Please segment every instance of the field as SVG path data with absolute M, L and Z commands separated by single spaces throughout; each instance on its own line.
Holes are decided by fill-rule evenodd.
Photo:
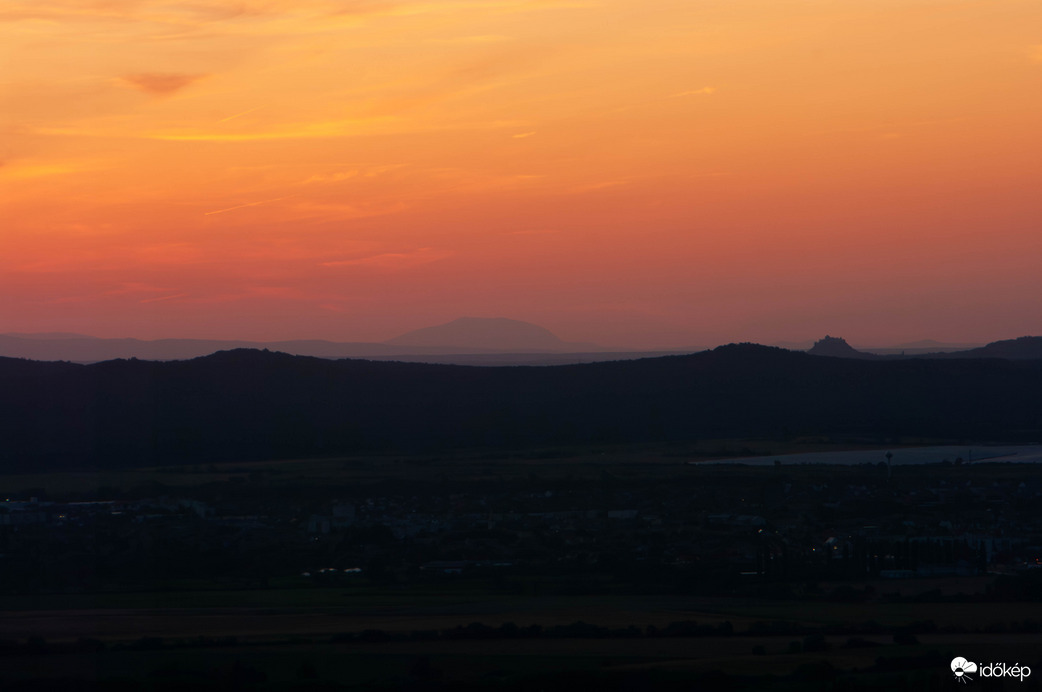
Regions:
M 911 623 L 933 620 L 941 629 L 967 622 L 1008 623 L 1023 619 L 1023 604 L 984 604 L 848 605 L 637 597 L 620 598 L 486 599 L 463 601 L 450 597 L 433 604 L 434 596 L 376 594 L 336 607 L 249 607 L 240 604 L 258 600 L 255 594 L 227 593 L 227 601 L 238 606 L 153 609 L 104 608 L 92 610 L 10 611 L 3 614 L 1 639 L 46 642 L 44 651 L 10 650 L 0 657 L 0 681 L 96 681 L 102 685 L 128 681 L 238 679 L 238 685 L 295 686 L 305 679 L 330 681 L 347 689 L 407 685 L 426 679 L 485 685 L 538 679 L 555 680 L 571 675 L 639 679 L 665 685 L 668 680 L 697 681 L 712 673 L 759 685 L 780 682 L 823 662 L 838 676 L 863 677 L 887 659 L 945 661 L 956 655 L 971 655 L 983 660 L 1033 661 L 1042 647 L 1042 633 L 918 634 L 909 642 L 896 643 L 891 633 Z M 639 637 L 561 637 L 502 639 L 418 639 L 410 633 L 452 630 L 476 621 L 497 628 L 509 621 L 523 628 L 536 623 L 548 628 L 580 621 L 616 629 L 636 624 Z M 879 633 L 861 636 L 829 635 L 815 638 L 796 633 L 763 636 L 750 633 L 756 622 L 787 623 L 810 629 L 870 621 L 880 624 Z M 662 629 L 677 621 L 714 625 L 730 621 L 735 633 L 727 636 L 647 637 L 648 625 Z M 382 641 L 361 633 L 381 631 Z M 331 594 L 320 594 L 331 602 L 339 600 Z M 209 601 L 208 594 L 199 594 L 201 604 Z
M 595 447 L 567 447 L 495 452 L 467 451 L 423 456 L 373 456 L 229 463 L 185 464 L 176 466 L 39 473 L 17 473 L 0 475 L 0 494 L 40 489 L 56 496 L 94 492 L 98 489 L 141 490 L 157 485 L 179 488 L 188 488 L 250 477 L 269 476 L 291 486 L 312 487 L 319 484 L 375 483 L 391 481 L 434 482 L 512 481 L 527 478 L 533 473 L 550 479 L 571 477 L 594 478 L 603 471 L 629 476 L 668 479 L 679 474 L 692 473 L 685 461 L 865 449 L 864 441 L 834 442 L 824 439 L 789 441 L 714 439 L 668 445 L 606 445 Z M 917 445 L 930 441 L 908 440 L 904 444 Z M 891 449 L 883 445 L 877 445 L 880 450 Z
M 298 576 L 274 577 L 263 585 L 218 578 L 158 578 L 131 589 L 46 589 L 0 592 L 0 683 L 7 689 L 33 689 L 50 683 L 55 689 L 173 689 L 180 685 L 201 689 L 445 689 L 463 684 L 476 689 L 562 689 L 578 686 L 679 689 L 720 686 L 736 689 L 942 689 L 953 680 L 947 664 L 956 655 L 1042 667 L 1042 617 L 1036 601 L 986 599 L 1000 575 L 894 580 L 872 579 L 804 584 L 788 595 L 769 596 L 749 589 L 701 594 L 699 588 L 657 593 L 654 586 L 636 588 L 616 571 L 597 576 L 596 593 L 562 593 L 564 574 L 523 572 L 506 579 L 466 575 L 382 583 L 366 577 L 331 585 L 307 583 Z M 610 489 L 708 483 L 739 490 L 774 484 L 776 468 L 700 467 L 686 462 L 704 458 L 775 453 L 796 447 L 764 442 L 718 440 L 684 448 L 556 450 L 492 456 L 477 454 L 416 458 L 334 459 L 0 477 L 0 484 L 16 496 L 33 492 L 52 499 L 96 499 L 99 492 L 129 497 L 170 492 L 205 497 L 284 497 L 319 502 L 351 492 L 414 492 L 420 486 L 435 494 L 460 486 L 472 493 L 487 487 L 568 487 L 599 483 Z M 784 469 L 786 482 L 811 485 L 833 482 L 839 473 L 850 483 L 878 482 L 879 471 L 870 467 L 801 467 Z M 1034 470 L 998 465 L 947 469 L 947 478 L 1014 482 Z M 909 485 L 928 481 L 937 469 L 906 466 L 899 472 Z M 873 597 L 838 600 L 829 596 L 844 591 Z M 802 444 L 805 451 L 829 447 L 813 441 Z M 1003 682 L 988 680 L 988 689 L 1003 689 Z M 1035 680 L 1011 689 L 1033 689 Z

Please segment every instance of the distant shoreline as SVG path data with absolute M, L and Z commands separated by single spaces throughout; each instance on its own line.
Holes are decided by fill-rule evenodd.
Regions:
M 954 463 L 1007 463 L 1042 463 L 1042 445 L 1020 445 L 998 446 L 974 445 L 969 446 L 950 445 L 940 446 L 892 449 L 891 466 Z M 850 465 L 887 463 L 884 449 L 874 449 L 746 457 L 687 462 L 693 465 L 731 465 L 772 466 L 777 461 L 784 465 Z

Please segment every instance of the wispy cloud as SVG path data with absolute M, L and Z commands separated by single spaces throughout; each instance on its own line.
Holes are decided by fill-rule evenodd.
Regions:
M 193 30 L 206 32 L 219 31 L 262 33 L 313 33 L 337 29 L 360 18 L 372 16 L 408 17 L 418 15 L 447 15 L 468 12 L 484 14 L 512 14 L 539 11 L 595 7 L 595 3 L 581 0 L 392 0 L 249 0 L 170 3 L 166 0 L 6 0 L 0 11 L 0 21 L 41 20 L 52 22 L 117 22 L 186 29 L 184 36 L 190 35 Z M 496 40 L 499 36 L 489 35 L 462 36 L 462 40 Z
M 372 125 L 393 120 L 387 117 L 366 118 L 306 123 L 289 124 L 281 128 L 262 131 L 230 133 L 199 130 L 191 131 L 157 131 L 145 133 L 138 136 L 147 139 L 174 141 L 224 142 L 243 142 L 273 140 L 310 139 L 350 136 L 364 134 L 372 131 Z
M 484 44 L 497 43 L 510 40 L 508 36 L 496 34 L 488 34 L 484 35 L 478 35 L 464 36 L 445 38 L 436 38 L 430 39 L 426 42 L 441 45 L 453 45 Z
M 710 95 L 716 92 L 716 88 L 711 86 L 706 86 L 699 89 L 692 90 L 688 90 L 676 93 L 670 95 L 670 98 L 674 98 L 698 95 Z
M 168 293 L 173 289 L 166 287 L 156 286 L 141 282 L 132 282 L 120 282 L 119 287 L 104 292 L 102 295 L 107 296 L 115 296 L 139 294 L 155 294 Z
M 448 121 L 426 122 L 388 115 L 325 121 L 288 123 L 260 130 L 237 132 L 220 131 L 211 129 L 157 129 L 139 130 L 113 125 L 65 127 L 32 127 L 25 130 L 37 135 L 156 140 L 161 141 L 230 143 L 287 140 L 301 140 L 380 135 L 393 135 L 450 131 L 492 130 L 523 127 L 532 123 L 514 120 L 466 121 Z
M 70 174 L 91 170 L 96 167 L 81 163 L 72 163 L 56 162 L 54 163 L 36 163 L 0 164 L 0 179 L 13 180 L 24 180 Z
M 341 182 L 359 176 L 359 170 L 352 170 L 348 171 L 343 171 L 332 173 L 321 173 L 315 174 L 301 182 L 305 184 L 316 183 L 330 183 Z
M 441 260 L 453 255 L 453 252 L 427 247 L 423 247 L 409 252 L 391 253 L 385 253 L 359 258 L 321 262 L 320 266 L 334 268 L 359 266 L 394 269 L 409 268 Z
M 316 173 L 300 182 L 303 184 L 320 183 L 335 183 L 358 177 L 367 178 L 375 178 L 391 171 L 397 170 L 408 166 L 410 164 L 402 163 L 396 163 L 394 164 L 386 164 L 379 166 L 372 166 L 364 168 L 356 168 L 326 173 Z
M 614 180 L 608 181 L 596 182 L 575 186 L 562 192 L 568 193 L 581 194 L 619 186 L 627 184 L 626 180 Z
M 556 229 L 526 229 L 524 230 L 520 230 L 508 232 L 506 235 L 517 236 L 543 236 L 560 234 L 560 231 Z
M 0 12 L 0 21 L 38 20 L 57 21 L 68 20 L 77 21 L 102 19 L 106 20 L 123 19 L 140 4 L 137 0 L 112 0 L 108 2 L 80 2 L 65 0 L 57 0 L 45 3 L 34 0 L 15 0 L 6 2 Z
M 178 294 L 170 295 L 144 299 L 139 300 L 138 303 L 142 304 L 166 301 L 180 298 L 184 298 L 190 295 L 186 293 L 180 293 Z
M 152 94 L 170 94 L 178 91 L 207 75 L 200 74 L 167 73 L 136 73 L 122 76 L 122 79 L 133 88 Z
M 221 119 L 217 122 L 227 122 L 240 117 L 256 111 L 263 106 L 258 106 L 235 114 Z
M 529 132 L 520 133 L 512 135 L 513 138 L 518 139 L 530 137 L 536 134 L 536 132 L 533 131 Z
M 901 121 L 881 123 L 859 127 L 854 127 L 819 130 L 807 132 L 806 136 L 812 136 L 832 134 L 863 133 L 875 133 L 881 130 L 891 130 L 895 131 L 901 128 L 926 128 L 968 121 L 967 117 L 958 117 L 900 122 Z

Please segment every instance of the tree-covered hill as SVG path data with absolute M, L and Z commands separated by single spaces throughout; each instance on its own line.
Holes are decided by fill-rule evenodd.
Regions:
M 899 436 L 1031 442 L 1042 439 L 1042 360 L 924 359 L 865 361 L 822 357 L 743 343 L 691 355 L 568 366 L 486 368 L 356 360 L 335 361 L 256 350 L 226 351 L 187 361 L 163 362 L 120 360 L 84 365 L 0 359 L 0 467 L 5 470 L 166 464 L 337 455 L 379 451 L 424 452 L 466 448 L 514 448 L 527 446 L 679 441 L 710 437 L 757 437 L 779 439 L 811 435 L 890 439 Z

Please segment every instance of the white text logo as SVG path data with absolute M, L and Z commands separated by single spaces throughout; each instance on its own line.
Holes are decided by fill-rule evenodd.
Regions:
M 1017 663 L 1010 665 L 1002 662 L 984 663 L 978 664 L 961 657 L 956 657 L 951 662 L 951 669 L 957 682 L 965 683 L 975 678 L 970 674 L 977 674 L 983 678 L 1017 678 L 1022 682 L 1031 675 L 1031 668 L 1027 666 L 1021 666 Z

